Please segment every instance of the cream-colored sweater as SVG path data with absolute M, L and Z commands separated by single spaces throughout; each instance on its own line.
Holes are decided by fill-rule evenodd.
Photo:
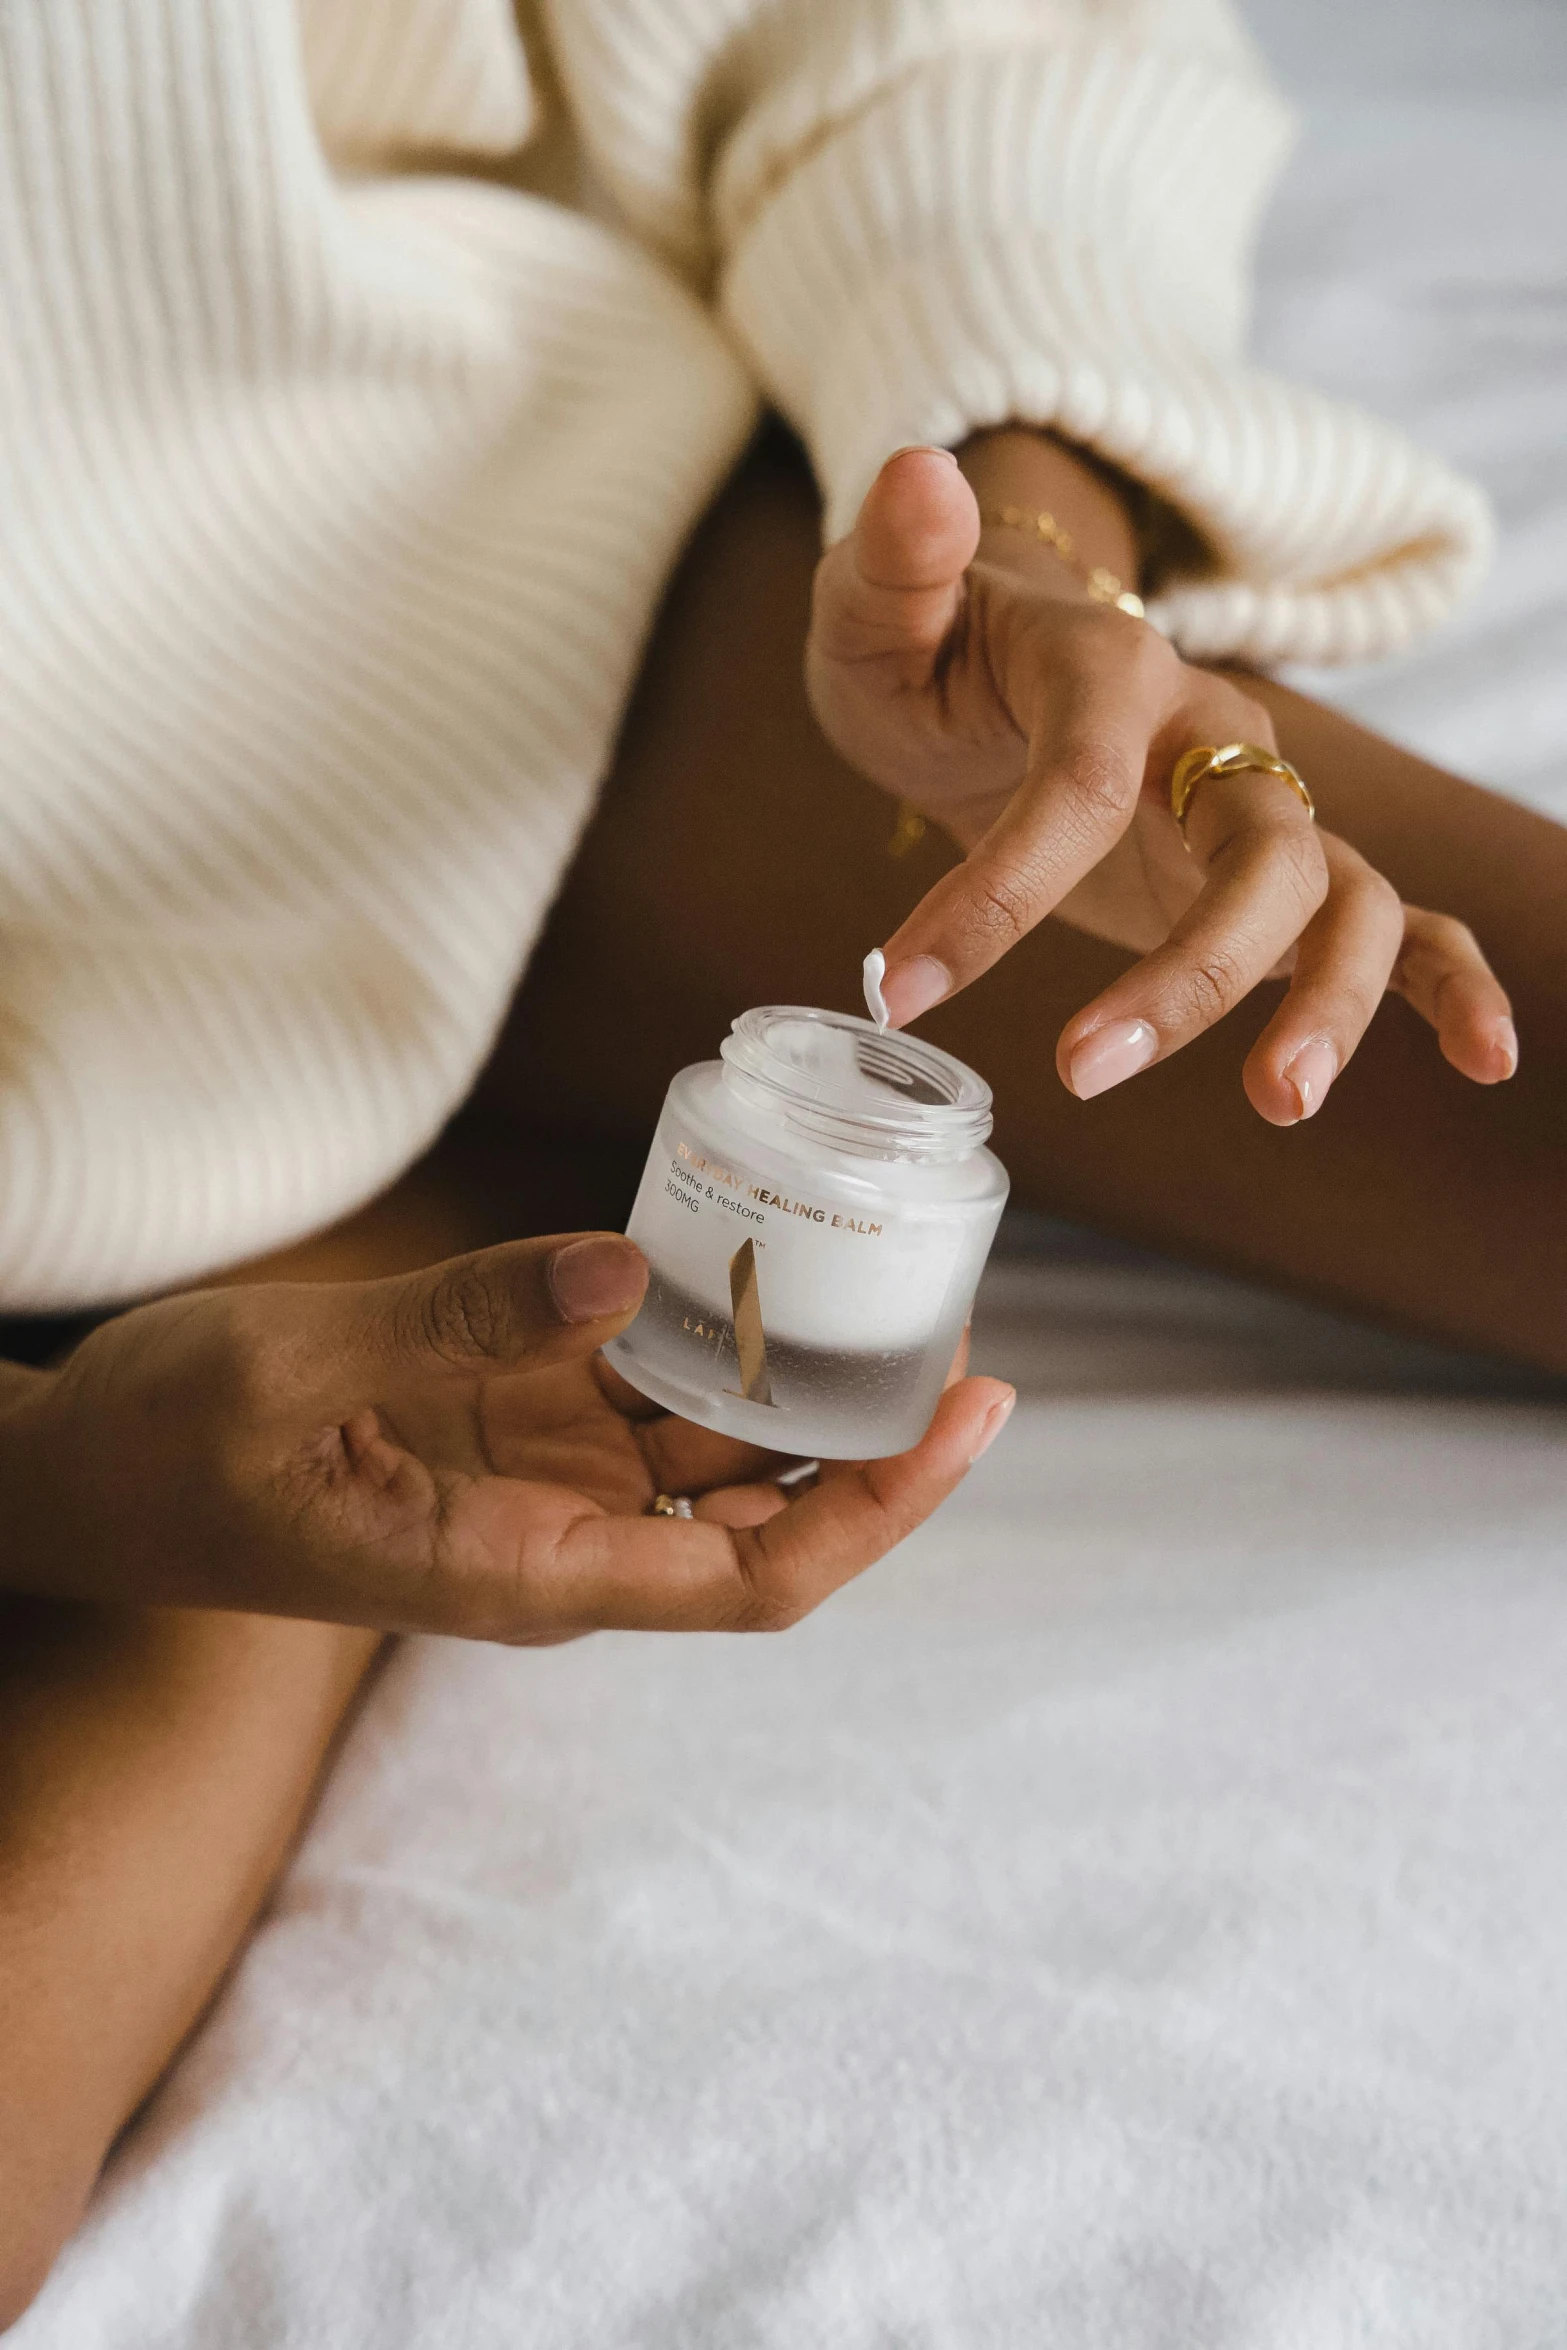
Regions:
M 129 1296 L 287 1239 L 369 1196 L 417 1153 L 461 1099 L 493 1036 L 598 784 L 654 603 L 682 538 L 770 399 L 806 436 L 837 534 L 887 451 L 1012 417 L 1058 424 L 1183 507 L 1218 557 L 1218 577 L 1167 592 L 1157 616 L 1191 651 L 1334 660 L 1386 653 L 1446 611 L 1482 562 L 1488 526 L 1477 493 L 1364 415 L 1251 370 L 1243 354 L 1247 246 L 1288 125 L 1224 0 L 546 0 L 518 26 L 503 0 L 14 0 L 0 11 L 0 1304 L 35 1308 Z M 564 110 L 616 221 L 463 175 L 463 162 L 522 150 L 551 110 Z

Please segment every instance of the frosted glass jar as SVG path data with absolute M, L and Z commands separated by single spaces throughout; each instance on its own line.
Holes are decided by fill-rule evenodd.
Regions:
M 722 1045 L 722 1060 L 689 1066 L 671 1084 L 628 1228 L 651 1265 L 649 1292 L 635 1322 L 605 1350 L 614 1367 L 648 1397 L 687 1418 L 774 1449 L 809 1457 L 864 1458 L 900 1452 L 919 1440 L 935 1409 L 1008 1193 L 1007 1172 L 984 1146 L 991 1127 L 991 1092 L 969 1068 L 929 1044 L 853 1016 L 796 1006 L 748 1010 Z

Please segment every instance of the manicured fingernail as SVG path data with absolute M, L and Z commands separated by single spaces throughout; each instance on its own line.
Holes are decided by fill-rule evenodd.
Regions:
M 1148 1066 L 1158 1054 L 1158 1037 L 1152 1025 L 1143 1020 L 1113 1022 L 1093 1032 L 1074 1050 L 1069 1062 L 1069 1082 L 1076 1097 L 1086 1101 L 1115 1086 Z
M 606 1235 L 583 1238 L 560 1247 L 548 1260 L 547 1279 L 558 1310 L 567 1324 L 578 1324 L 624 1312 L 640 1302 L 646 1283 L 646 1264 L 641 1252 L 632 1241 L 618 1236 Z
M 999 1435 L 1011 1415 L 1017 1399 L 1015 1391 L 1011 1391 L 1004 1399 L 993 1405 L 981 1426 L 977 1443 L 969 1458 L 970 1467 L 984 1454 Z
M 1503 1063 L 1501 1074 L 1502 1078 L 1509 1078 L 1516 1072 L 1519 1056 L 1517 1033 L 1513 1021 L 1503 1016 L 1493 1024 L 1490 1039 L 1493 1052 Z
M 1301 1046 L 1286 1065 L 1283 1074 L 1297 1100 L 1297 1122 L 1311 1117 L 1320 1106 L 1339 1069 L 1339 1057 L 1333 1044 L 1327 1038 L 1312 1038 Z
M 890 1025 L 900 1027 L 917 1018 L 943 999 L 951 990 L 951 975 L 943 964 L 929 955 L 921 955 L 893 967 L 882 977 L 881 990 Z
M 929 454 L 943 459 L 955 466 L 958 461 L 953 451 L 941 446 L 929 444 L 905 444 L 894 450 L 885 462 L 889 463 L 902 455 L 912 453 Z

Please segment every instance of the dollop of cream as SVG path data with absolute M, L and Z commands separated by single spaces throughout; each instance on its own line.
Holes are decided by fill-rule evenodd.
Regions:
M 880 985 L 887 967 L 882 949 L 874 948 L 865 956 L 862 968 L 864 998 L 868 1013 L 879 1029 L 885 1030 L 889 1024 L 889 1016 Z

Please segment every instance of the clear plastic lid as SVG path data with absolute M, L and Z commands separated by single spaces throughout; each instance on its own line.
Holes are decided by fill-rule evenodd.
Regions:
M 862 1156 L 937 1164 L 963 1160 L 984 1145 L 993 1126 L 990 1088 L 966 1065 L 929 1043 L 853 1015 L 806 1007 L 773 1006 L 750 1009 L 737 1019 L 721 1048 L 727 1082 L 744 1101 L 835 1149 Z

